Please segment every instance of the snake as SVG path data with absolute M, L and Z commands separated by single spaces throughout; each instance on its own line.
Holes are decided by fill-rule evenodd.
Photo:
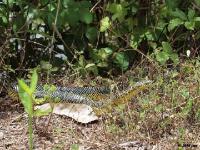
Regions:
M 121 91 L 117 94 L 112 94 L 112 92 L 111 88 L 107 86 L 97 87 L 90 86 L 82 87 L 71 87 L 55 86 L 55 90 L 54 90 L 50 92 L 48 88 L 46 89 L 44 85 L 40 84 L 37 85 L 34 94 L 35 98 L 43 98 L 46 96 L 54 102 L 62 102 L 80 104 L 85 104 L 94 107 L 103 107 L 109 104 L 113 104 L 114 105 L 118 103 L 125 103 L 125 101 L 129 100 L 137 93 L 147 88 L 148 83 L 152 83 L 152 81 L 150 80 L 146 80 L 144 81 L 135 82 L 137 83 L 133 86 L 128 88 L 127 90 Z M 18 83 L 14 82 L 7 88 L 8 92 L 8 95 L 13 98 L 16 98 L 19 91 Z

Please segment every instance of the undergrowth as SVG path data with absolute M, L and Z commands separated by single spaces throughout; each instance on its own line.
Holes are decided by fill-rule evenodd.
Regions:
M 200 103 L 199 105 L 200 95 L 199 85 L 200 77 L 200 64 L 198 60 L 194 61 L 184 62 L 178 69 L 168 69 L 162 70 L 163 74 L 159 73 L 155 74 L 154 82 L 150 88 L 134 97 L 130 103 L 121 105 L 115 108 L 111 113 L 107 115 L 107 118 L 105 122 L 106 131 L 114 135 L 130 137 L 134 134 L 138 134 L 141 140 L 148 141 L 158 140 L 162 138 L 168 138 L 172 137 L 175 143 L 179 144 L 179 148 L 183 147 L 185 143 L 190 143 L 189 146 L 191 145 L 191 141 L 188 141 L 188 133 L 194 130 L 198 131 L 200 120 Z M 184 139 L 187 139 L 185 142 Z

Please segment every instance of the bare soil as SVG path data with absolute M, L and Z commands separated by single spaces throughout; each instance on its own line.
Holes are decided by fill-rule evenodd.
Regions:
M 88 124 L 82 124 L 75 122 L 71 119 L 64 116 L 53 115 L 47 128 L 48 117 L 43 117 L 36 120 L 35 121 L 37 125 L 34 131 L 34 149 L 40 150 L 61 149 L 68 149 L 72 148 L 76 143 L 79 147 L 79 149 L 96 150 L 124 149 L 129 150 L 143 149 L 154 150 L 165 149 L 163 150 L 172 149 L 178 149 L 178 137 L 173 135 L 166 135 L 162 137 L 158 137 L 153 139 L 139 132 L 131 131 L 125 134 L 121 133 L 111 133 L 106 130 L 105 121 L 104 119 Z M 22 150 L 28 149 L 28 138 L 27 127 L 27 116 L 24 112 L 22 107 L 17 103 L 15 104 L 10 100 L 1 99 L 0 104 L 1 108 L 0 115 L 0 149 L 4 150 L 8 149 L 9 150 L 17 149 Z M 184 145 L 186 149 L 200 149 L 200 137 L 198 132 L 193 132 L 196 130 L 191 128 L 185 140 L 185 142 L 187 138 L 189 142 Z M 195 145 L 190 145 L 192 143 Z

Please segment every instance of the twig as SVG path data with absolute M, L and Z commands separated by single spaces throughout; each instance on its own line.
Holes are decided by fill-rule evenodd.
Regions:
M 90 12 L 92 12 L 97 5 L 102 1 L 100 0 L 90 9 Z

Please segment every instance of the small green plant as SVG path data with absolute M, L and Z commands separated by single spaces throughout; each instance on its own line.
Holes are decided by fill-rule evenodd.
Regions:
M 35 69 L 33 72 L 32 78 L 31 76 L 31 82 L 30 87 L 27 85 L 23 79 L 18 80 L 19 88 L 19 96 L 22 103 L 25 109 L 26 113 L 28 113 L 28 124 L 29 140 L 29 149 L 32 150 L 33 148 L 33 116 L 34 112 L 33 107 L 34 96 L 33 95 L 36 89 L 38 78 L 36 71 Z
M 34 110 L 34 105 L 36 104 L 37 100 L 38 99 L 35 99 L 34 93 L 35 93 L 38 80 L 38 77 L 36 69 L 34 69 L 32 74 L 30 82 L 30 86 L 28 86 L 26 82 L 22 79 L 19 79 L 18 82 L 19 88 L 18 92 L 20 100 L 22 103 L 24 107 L 25 111 L 28 115 L 28 123 L 29 141 L 29 149 L 32 150 L 33 148 L 33 118 L 34 116 L 38 116 L 47 115 L 52 110 L 44 110 L 46 111 L 38 110 Z
M 183 150 L 183 146 L 182 148 L 184 142 L 184 138 L 185 130 L 184 128 L 179 128 L 179 133 L 178 146 L 178 150 Z
M 70 146 L 70 150 L 79 150 L 79 145 L 77 144 L 73 144 Z
M 173 51 L 172 47 L 171 47 L 170 43 L 166 42 L 162 42 L 162 51 L 155 52 L 156 58 L 156 59 L 160 64 L 164 65 L 168 60 L 172 60 L 175 65 L 177 65 L 179 62 L 178 54 L 174 52 Z

